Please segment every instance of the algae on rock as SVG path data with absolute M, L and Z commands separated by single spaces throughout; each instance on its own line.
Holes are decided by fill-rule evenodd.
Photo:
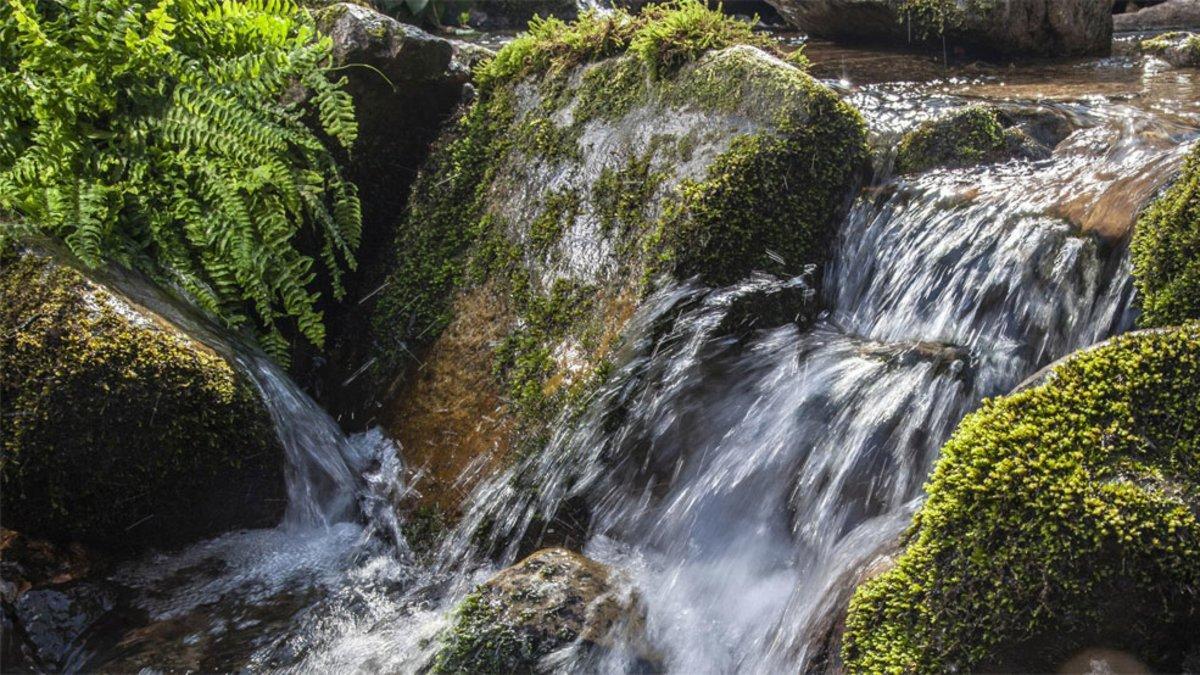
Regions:
M 34 252 L 4 253 L 0 284 L 0 394 L 5 406 L 0 461 L 5 525 L 39 537 L 84 541 L 107 549 L 131 550 L 143 545 L 174 546 L 239 527 L 268 527 L 277 523 L 285 505 L 282 451 L 268 416 L 252 384 L 233 369 L 225 359 L 155 315 L 135 305 L 52 257 Z
M 851 672 L 1052 671 L 1077 649 L 1098 645 L 1130 651 L 1154 667 L 1176 672 L 1200 633 L 1200 394 L 1200 322 L 1176 328 L 1130 334 L 1064 359 L 1041 384 L 989 402 L 964 420 L 944 448 L 926 490 L 929 497 L 917 515 L 895 567 L 860 587 L 851 603 L 842 654 Z
M 588 14 L 578 22 L 538 21 L 478 71 L 479 99 L 442 139 L 415 185 L 410 212 L 397 237 L 395 266 L 374 317 L 375 367 L 386 379 L 450 345 L 430 346 L 461 311 L 459 303 L 486 282 L 509 301 L 504 323 L 494 361 L 498 391 L 528 446 L 536 446 L 537 429 L 583 395 L 602 375 L 626 321 L 657 278 L 698 276 L 709 283 L 726 283 L 757 269 L 792 276 L 821 261 L 865 162 L 865 129 L 859 114 L 797 67 L 777 57 L 769 40 L 741 23 L 692 0 L 644 9 L 643 14 Z M 394 427 L 420 425 L 422 403 L 402 396 Z M 406 438 L 405 448 L 426 446 L 422 439 Z
M 567 550 L 554 548 L 541 550 L 479 585 L 455 610 L 452 624 L 439 638 L 440 645 L 431 670 L 436 673 L 496 673 L 535 672 L 542 657 L 574 643 L 585 649 L 609 648 L 624 642 L 637 647 L 632 657 L 648 664 L 656 660 L 644 639 L 644 612 L 636 595 L 620 575 L 604 565 Z

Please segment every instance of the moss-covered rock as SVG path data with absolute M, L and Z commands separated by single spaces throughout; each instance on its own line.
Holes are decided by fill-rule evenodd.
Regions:
M 859 176 L 865 157 L 865 130 L 858 114 L 799 68 L 774 56 L 772 43 L 745 24 L 690 1 L 630 14 L 588 15 L 575 24 L 539 20 L 478 72 L 479 98 L 453 130 L 443 137 L 415 186 L 410 213 L 397 239 L 395 266 L 374 318 L 375 369 L 389 383 L 397 372 L 472 343 L 487 359 L 455 358 L 447 373 L 472 360 L 492 364 L 485 378 L 459 376 L 430 384 L 441 388 L 487 379 L 495 393 L 468 397 L 478 405 L 464 414 L 473 420 L 503 418 L 515 420 L 496 433 L 521 437 L 507 448 L 536 446 L 544 422 L 581 397 L 601 377 L 625 324 L 659 274 L 724 283 L 757 270 L 794 275 L 822 261 L 838 219 Z M 469 430 L 440 428 L 436 438 L 405 436 L 405 429 L 438 428 L 445 416 L 405 393 L 392 423 L 406 446 L 446 457 Z M 481 291 L 505 301 L 479 302 Z M 488 307 L 486 313 L 462 313 L 470 307 Z
M 540 659 L 556 650 L 574 644 L 585 649 L 608 648 L 617 643 L 634 646 L 635 656 L 650 665 L 655 660 L 643 640 L 644 613 L 636 596 L 612 569 L 569 550 L 554 548 L 537 552 L 478 586 L 455 610 L 452 624 L 440 637 L 440 646 L 431 670 L 436 673 L 506 673 L 535 672 Z
M 1141 41 L 1140 46 L 1143 53 L 1150 54 L 1160 58 L 1176 68 L 1200 68 L 1200 34 L 1189 32 L 1172 32 L 1157 36 L 1151 39 Z
M 969 106 L 925 122 L 902 137 L 897 150 L 896 169 L 902 173 L 916 173 L 935 168 L 955 168 L 1003 161 L 1016 158 L 1041 159 L 1049 156 L 1052 148 L 1042 143 L 1018 124 L 1014 118 L 992 107 L 982 106 Z
M 919 512 L 895 567 L 859 588 L 851 604 L 843 646 L 844 661 L 853 672 L 1051 672 L 1081 647 L 1103 647 L 1128 651 L 1158 669 L 1178 673 L 1186 652 L 1200 641 L 1200 322 L 1178 328 L 1129 334 L 1066 359 L 1040 384 L 988 402 L 964 420 L 945 447 L 927 489 L 928 499 Z
M 41 537 L 76 540 L 124 551 L 143 545 L 172 546 L 239 527 L 264 527 L 276 524 L 285 504 L 282 452 L 267 413 L 252 385 L 235 371 L 225 359 L 157 317 L 47 255 L 5 253 L 0 280 L 0 397 L 4 402 L 0 471 L 5 525 Z
M 1176 182 L 1143 212 L 1135 228 L 1132 246 L 1134 276 L 1141 308 L 1140 324 L 1144 327 L 1177 325 L 1188 319 L 1200 319 L 1200 142 L 1192 149 Z

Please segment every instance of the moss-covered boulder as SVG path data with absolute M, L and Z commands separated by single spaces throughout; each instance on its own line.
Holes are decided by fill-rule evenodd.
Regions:
M 0 276 L 0 398 L 4 403 L 0 464 L 4 525 L 40 537 L 81 541 L 123 552 L 144 545 L 173 546 L 238 527 L 262 527 L 276 525 L 286 501 L 283 474 L 283 452 L 256 391 L 225 359 L 155 315 L 45 254 L 4 254 Z
M 432 667 L 434 673 L 511 673 L 534 672 L 542 658 L 559 649 L 569 646 L 590 650 L 632 646 L 630 657 L 651 666 L 656 660 L 644 642 L 644 617 L 637 597 L 613 569 L 560 547 L 539 551 L 480 585 L 454 610 L 453 623 L 439 638 L 440 646 Z
M 788 22 L 811 35 L 855 41 L 883 41 L 900 44 L 927 44 L 940 50 L 943 46 L 962 47 L 971 51 L 1017 57 L 1081 55 L 1106 55 L 1110 52 L 1113 27 L 1110 0 L 768 0 Z
M 1135 279 L 1141 311 L 1139 322 L 1144 327 L 1177 325 L 1188 319 L 1200 319 L 1200 142 L 1192 148 L 1177 181 L 1148 207 L 1140 217 L 1135 229 L 1132 246 Z
M 1142 52 L 1159 58 L 1177 68 L 1200 68 L 1200 34 L 1192 32 L 1173 32 L 1157 36 L 1151 39 L 1141 41 L 1140 46 Z
M 414 188 L 412 207 L 397 239 L 395 266 L 374 318 L 374 369 L 399 403 L 381 411 L 417 466 L 432 462 L 459 468 L 487 452 L 535 444 L 542 425 L 601 379 L 626 323 L 657 279 L 699 277 L 711 283 L 725 283 L 757 270 L 793 275 L 822 260 L 865 161 L 865 130 L 858 114 L 800 68 L 777 57 L 771 41 L 739 22 L 692 1 L 630 13 L 589 14 L 575 24 L 537 21 L 478 73 L 479 98 L 454 129 L 444 136 Z
M 1055 139 L 1046 144 L 1029 133 L 1015 118 L 993 107 L 983 106 L 969 106 L 924 122 L 901 138 L 896 154 L 896 170 L 901 173 L 915 173 L 937 168 L 956 168 L 1015 159 L 1042 159 L 1050 156 L 1053 146 L 1062 136 L 1052 132 Z
M 916 517 L 896 566 L 860 587 L 851 603 L 842 655 L 852 672 L 1051 672 L 1081 648 L 1122 649 L 1163 672 L 1179 672 L 1187 652 L 1200 644 L 1200 322 L 1181 327 L 1130 334 L 1067 358 L 1038 385 L 989 402 L 964 420 L 947 444 L 927 488 L 928 498 Z

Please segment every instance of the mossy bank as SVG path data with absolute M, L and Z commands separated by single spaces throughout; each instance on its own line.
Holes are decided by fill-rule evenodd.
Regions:
M 852 672 L 1051 672 L 1079 648 L 1094 647 L 1127 650 L 1155 668 L 1178 673 L 1189 649 L 1196 649 L 1200 632 L 1200 374 L 1200 322 L 1177 328 L 1131 334 L 1066 359 L 1042 384 L 987 403 L 964 420 L 945 447 L 927 489 L 928 499 L 917 515 L 895 567 L 860 587 L 851 603 L 842 656 Z
M 128 551 L 144 545 L 173 546 L 240 527 L 266 527 L 276 524 L 285 504 L 282 453 L 266 411 L 252 385 L 235 371 L 225 359 L 155 315 L 89 279 L 74 268 L 50 256 L 32 252 L 6 252 L 0 264 L 0 395 L 4 402 L 3 433 L 0 460 L 5 525 L 39 537 L 84 541 L 111 550 Z
M 1135 279 L 1141 311 L 1140 324 L 1146 328 L 1176 325 L 1188 319 L 1200 319 L 1200 141 L 1191 150 L 1178 179 L 1143 212 L 1136 226 L 1132 246 Z
M 855 186 L 865 160 L 865 129 L 859 114 L 802 71 L 802 57 L 785 63 L 769 40 L 744 24 L 690 1 L 646 8 L 641 14 L 588 14 L 573 24 L 539 20 L 477 72 L 478 100 L 442 139 L 415 186 L 410 211 L 397 239 L 395 267 L 374 317 L 375 372 L 383 382 L 397 382 L 401 409 L 392 418 L 407 449 L 444 458 L 458 454 L 469 458 L 519 437 L 521 447 L 537 446 L 548 421 L 582 397 L 603 375 L 627 320 L 657 280 L 697 277 L 711 284 L 727 283 L 757 269 L 792 276 L 823 260 L 839 217 Z M 472 426 L 481 419 L 510 421 L 483 424 L 490 430 L 438 428 L 436 390 L 473 383 L 454 398 Z M 405 437 L 405 429 L 436 428 L 439 439 Z M 470 361 L 474 373 L 448 377 Z M 438 354 L 460 353 L 448 364 Z

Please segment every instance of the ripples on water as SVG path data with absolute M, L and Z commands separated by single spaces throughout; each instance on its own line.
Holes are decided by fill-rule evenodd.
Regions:
M 1118 59 L 999 70 L 974 65 L 952 74 L 906 63 L 892 79 L 919 74 L 912 82 L 884 81 L 884 56 L 814 47 L 815 73 L 830 78 L 863 111 L 881 147 L 893 142 L 901 131 L 946 109 L 981 100 L 1048 108 L 1078 127 L 1049 160 L 998 165 L 880 180 L 851 208 L 816 296 L 812 279 L 753 278 L 720 290 L 685 284 L 661 288 L 634 317 L 619 368 L 575 426 L 561 428 L 548 449 L 476 488 L 461 526 L 447 536 L 433 562 L 414 563 L 390 507 L 405 497 L 400 457 L 377 432 L 343 440 L 326 417 L 269 366 L 249 364 L 278 419 L 298 474 L 287 528 L 233 533 L 171 556 L 157 556 L 122 568 L 112 580 L 127 590 L 150 637 L 92 651 L 90 664 L 160 665 L 178 656 L 221 670 L 241 666 L 329 672 L 414 670 L 425 662 L 453 604 L 494 569 L 513 560 L 525 533 L 571 498 L 591 505 L 587 555 L 627 570 L 646 603 L 649 635 L 671 672 L 796 670 L 812 665 L 830 609 L 843 602 L 857 572 L 890 549 L 916 507 L 938 449 L 960 419 L 985 397 L 1004 393 L 1046 363 L 1131 325 L 1129 263 L 1123 240 L 1080 234 L 1080 226 L 1105 235 L 1128 225 L 1139 206 L 1168 180 L 1200 125 L 1200 81 L 1196 75 L 1146 70 Z M 728 330 L 757 297 L 789 297 L 792 311 L 759 317 L 756 330 Z M 482 560 L 473 531 L 485 525 L 499 560 Z M 619 672 L 629 668 L 619 654 L 587 668 Z M 351 493 L 370 526 L 349 521 Z M 567 658 L 560 669 L 585 666 Z

